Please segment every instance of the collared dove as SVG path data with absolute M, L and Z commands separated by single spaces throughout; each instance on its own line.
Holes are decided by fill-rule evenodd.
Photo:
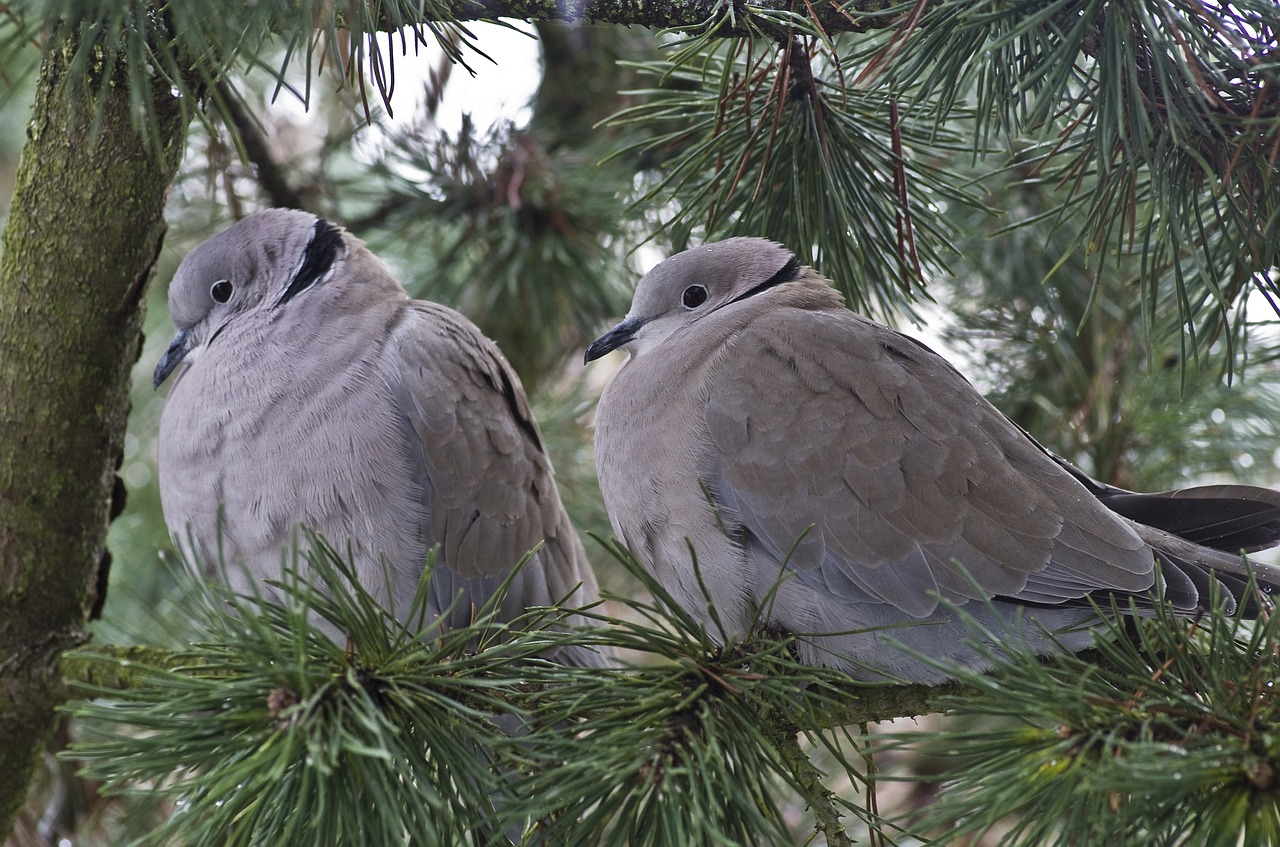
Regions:
M 588 348 L 587 362 L 618 348 L 631 353 L 602 395 L 597 415 L 595 449 L 601 489 L 616 535 L 673 596 L 717 633 L 706 607 L 713 605 L 726 638 L 742 637 L 757 627 L 796 633 L 802 661 L 844 669 L 856 678 L 938 682 L 949 675 L 917 655 L 978 670 L 990 666 L 986 648 L 978 649 L 954 609 L 966 610 L 1000 642 L 1019 640 L 1038 652 L 1087 647 L 1095 615 L 1085 598 L 1115 593 L 1147 603 L 1159 562 L 1166 600 L 1186 612 L 1205 602 L 1216 579 L 1228 604 L 1258 602 L 1241 596 L 1247 569 L 1239 553 L 1273 546 L 1280 538 L 1280 492 L 1244 486 L 1214 486 L 1146 496 L 1103 485 L 1051 454 L 987 402 L 955 369 L 921 343 L 849 311 L 829 282 L 779 245 L 759 238 L 735 238 L 680 253 L 642 277 L 627 317 Z
M 190 560 L 210 569 L 222 555 L 235 588 L 279 574 L 281 560 L 300 524 L 320 533 L 342 551 L 350 543 L 361 582 L 404 619 L 433 546 L 440 547 L 429 590 L 429 610 L 436 615 L 452 607 L 449 623 L 465 624 L 530 549 L 543 545 L 514 579 L 500 613 L 509 620 L 529 606 L 564 602 L 579 607 L 599 600 L 594 574 L 561 502 L 542 438 L 518 378 L 494 343 L 459 313 L 435 303 L 411 300 L 381 262 L 356 237 L 312 214 L 275 208 L 250 216 L 201 244 L 184 259 L 169 288 L 169 308 L 178 332 L 154 373 L 157 388 L 181 364 L 163 409 L 158 447 L 160 492 L 167 526 Z M 600 665 L 605 659 L 596 651 L 574 649 L 554 658 L 573 664 Z

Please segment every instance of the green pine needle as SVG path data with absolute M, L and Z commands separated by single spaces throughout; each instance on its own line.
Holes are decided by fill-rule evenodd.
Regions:
M 1016 653 L 991 675 L 963 674 L 960 678 L 981 695 L 944 701 L 953 715 L 983 718 L 976 728 L 879 736 L 881 752 L 912 747 L 953 762 L 956 767 L 924 778 L 948 783 L 921 823 L 922 830 L 945 834 L 945 840 L 975 837 L 1000 827 L 1007 845 L 1121 845 L 1230 844 L 1267 845 L 1280 843 L 1280 700 L 1273 691 L 1279 670 L 1280 621 L 1269 608 L 1256 623 L 1228 615 L 1214 602 L 1213 610 L 1192 621 L 1175 617 L 1162 605 L 1134 630 L 1123 621 L 1137 609 L 1103 609 L 1098 650 L 1089 656 L 1057 655 L 1047 659 Z
M 923 281 L 943 265 L 952 232 L 940 209 L 947 202 L 976 203 L 960 183 L 935 167 L 932 150 L 960 146 L 954 130 L 941 131 L 908 111 L 896 112 L 892 91 L 847 86 L 852 67 L 817 41 L 807 44 L 795 39 L 783 51 L 763 41 L 735 41 L 682 50 L 665 61 L 637 64 L 635 69 L 658 80 L 659 86 L 631 93 L 645 100 L 612 116 L 610 125 L 647 128 L 647 137 L 627 143 L 616 154 L 661 160 L 663 175 L 638 202 L 665 204 L 673 210 L 664 225 L 686 235 L 696 226 L 707 240 L 736 234 L 770 237 L 794 249 L 805 263 L 830 270 L 856 310 L 884 316 L 905 308 L 924 295 Z
M 84 687 L 83 694 L 95 697 L 76 708 L 84 738 L 73 754 L 108 791 L 157 793 L 168 798 L 175 813 L 151 834 L 155 841 L 198 844 L 401 843 L 485 843 L 502 832 L 497 806 L 508 788 L 498 760 L 511 741 L 505 729 L 525 719 L 514 705 L 519 688 L 538 678 L 539 656 L 555 644 L 580 643 L 590 635 L 523 630 L 494 623 L 501 592 L 468 627 L 441 632 L 432 627 L 421 633 L 398 622 L 356 579 L 350 564 L 320 540 L 312 537 L 304 568 L 290 567 L 277 587 L 283 598 L 235 596 L 214 584 L 192 584 L 207 641 L 192 645 L 185 667 L 142 669 L 144 683 L 122 692 Z M 536 610 L 525 623 L 545 623 L 549 614 Z M 425 592 L 419 592 L 418 609 L 425 608 Z

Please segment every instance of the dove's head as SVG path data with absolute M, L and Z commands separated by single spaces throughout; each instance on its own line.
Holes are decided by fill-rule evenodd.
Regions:
M 195 356 L 229 325 L 249 314 L 286 307 L 294 298 L 329 281 L 337 263 L 350 249 L 349 236 L 340 228 L 309 213 L 284 209 L 271 209 L 251 215 L 205 241 L 187 255 L 174 276 L 169 289 L 169 309 L 178 332 L 155 370 L 154 384 L 158 387 L 181 362 Z
M 674 332 L 726 306 L 749 298 L 801 277 L 804 270 L 796 256 L 783 246 L 763 238 L 737 237 L 709 244 L 674 255 L 656 266 L 641 279 L 634 295 L 632 306 L 625 319 L 587 348 L 586 361 L 592 361 L 615 349 L 626 349 L 634 355 L 640 355 L 658 345 Z

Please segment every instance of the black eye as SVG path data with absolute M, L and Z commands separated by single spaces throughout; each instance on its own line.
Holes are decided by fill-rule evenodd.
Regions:
M 707 290 L 702 285 L 693 285 L 685 289 L 682 295 L 682 303 L 685 308 L 690 309 L 694 309 L 706 302 L 708 295 Z
M 218 303 L 227 303 L 233 294 L 233 286 L 231 282 L 227 280 L 218 280 L 212 286 L 210 290 L 211 297 Z

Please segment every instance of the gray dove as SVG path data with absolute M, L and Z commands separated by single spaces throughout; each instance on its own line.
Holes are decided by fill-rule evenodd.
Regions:
M 757 628 L 793 633 L 802 662 L 842 669 L 857 678 L 937 683 L 950 675 L 928 660 L 982 671 L 990 664 L 988 651 L 1014 641 L 1039 653 L 1087 647 L 1096 617 L 1088 598 L 1150 605 L 1157 584 L 1174 609 L 1189 613 L 1207 603 L 1215 581 L 1229 607 L 1239 602 L 1256 612 L 1263 599 L 1243 596 L 1248 567 L 1257 568 L 1265 583 L 1276 583 L 1278 571 L 1244 563 L 1242 555 L 1280 542 L 1280 492 L 1245 486 L 1213 486 L 1141 495 L 1101 484 L 1047 451 L 985 400 L 955 369 L 923 344 L 849 311 L 829 282 L 783 247 L 759 238 L 734 238 L 674 255 L 641 278 L 627 317 L 588 348 L 587 362 L 618 348 L 631 353 L 604 391 L 597 413 L 595 445 L 599 479 L 614 531 L 650 573 L 716 635 L 707 603 L 715 608 L 724 638 L 742 638 Z M 955 609 L 969 613 L 989 634 L 989 643 L 979 648 Z
M 465 624 L 530 549 L 543 545 L 514 579 L 500 614 L 507 621 L 532 605 L 584 606 L 599 600 L 594 574 L 560 500 L 545 446 L 518 377 L 495 345 L 461 314 L 437 304 L 413 300 L 361 241 L 326 220 L 298 211 L 276 209 L 254 214 L 207 240 L 185 258 L 171 282 L 168 305 L 178 332 L 154 372 L 155 386 L 177 371 L 163 410 L 158 447 L 160 492 L 167 528 L 191 561 L 212 569 L 221 555 L 236 589 L 276 575 L 300 525 L 317 531 L 342 551 L 350 544 L 360 581 L 404 620 L 431 549 L 440 546 L 429 589 L 429 611 L 436 616 L 451 608 L 449 624 Z M 605 658 L 585 648 L 554 657 L 570 664 L 600 665 Z

